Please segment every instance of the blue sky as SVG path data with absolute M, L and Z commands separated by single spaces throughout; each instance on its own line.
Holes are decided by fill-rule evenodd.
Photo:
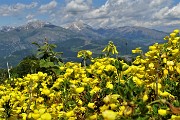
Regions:
M 0 26 L 19 26 L 33 21 L 40 20 L 50 22 L 53 24 L 61 26 L 74 22 L 81 21 L 96 28 L 101 27 L 110 27 L 133 26 L 140 26 L 159 30 L 166 31 L 172 31 L 173 29 L 180 28 L 180 4 L 179 0 L 0 0 Z

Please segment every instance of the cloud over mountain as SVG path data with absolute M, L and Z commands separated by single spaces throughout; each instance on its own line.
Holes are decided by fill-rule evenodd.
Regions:
M 9 5 L 7 4 L 0 4 L 0 17 L 11 16 L 18 17 L 18 20 L 30 21 L 37 20 L 45 20 L 54 24 L 58 25 L 62 25 L 81 20 L 85 23 L 97 28 L 101 27 L 134 26 L 141 26 L 156 29 L 168 31 L 173 31 L 171 30 L 180 27 L 180 2 L 177 0 L 100 0 L 105 2 L 98 6 L 94 5 L 95 1 L 91 0 L 54 0 L 40 1 L 32 0 L 35 2 L 28 3 L 24 3 L 20 2 L 15 4 L 13 3 Z
M 52 9 L 53 9 L 57 6 L 57 2 L 54 0 L 52 1 L 47 4 L 42 5 L 39 7 L 39 11 L 42 13 L 45 13 Z

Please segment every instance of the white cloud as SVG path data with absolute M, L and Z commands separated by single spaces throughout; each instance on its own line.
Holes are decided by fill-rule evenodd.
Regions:
M 57 6 L 57 2 L 53 0 L 54 1 L 52 1 L 48 3 L 49 4 L 41 5 L 39 9 L 41 13 L 45 13 L 53 9 Z
M 86 0 L 88 1 L 84 0 L 74 0 L 70 1 L 69 3 L 67 3 L 66 7 L 66 11 L 72 13 L 73 14 L 77 14 L 79 12 L 84 12 L 90 9 L 90 4 L 92 4 L 92 0 Z
M 26 4 L 18 3 L 14 5 L 1 5 L 0 8 L 0 16 L 8 16 L 16 14 L 21 12 L 25 9 L 31 9 L 36 7 L 37 5 L 37 3 L 35 2 L 30 3 L 32 4 Z
M 168 12 L 171 17 L 176 18 L 180 18 L 180 3 L 178 4 L 169 10 L 169 12 Z
M 83 17 L 86 22 L 93 26 L 103 27 L 104 26 L 114 27 L 121 26 L 141 26 L 146 27 L 153 28 L 157 26 L 162 26 L 176 24 L 178 27 L 178 20 L 180 21 L 180 3 L 174 6 L 172 6 L 172 0 L 108 0 L 105 4 L 100 7 L 96 9 L 94 9 L 89 12 L 84 13 Z M 172 22 L 170 21 L 174 21 L 175 18 L 177 20 L 176 22 Z
M 132 26 L 141 26 L 151 28 L 163 28 L 164 25 L 168 29 L 176 26 L 180 27 L 179 20 L 180 22 L 180 4 L 173 4 L 173 0 L 109 0 L 103 5 L 98 7 L 93 7 L 92 0 L 65 0 L 64 4 L 59 3 L 55 0 L 51 0 L 49 3 L 42 5 L 37 8 L 37 3 L 33 2 L 29 4 L 25 4 L 19 3 L 12 5 L 0 5 L 0 16 L 5 16 L 16 15 L 21 13 L 25 10 L 35 8 L 39 10 L 39 12 L 29 11 L 26 15 L 22 16 L 29 21 L 37 19 L 36 17 L 41 18 L 41 15 L 45 18 L 46 17 L 51 22 L 57 25 L 61 25 L 72 22 L 80 20 L 94 27 L 109 27 Z M 47 13 L 49 14 L 40 14 L 42 13 Z
M 107 0 L 107 2 L 103 5 L 97 8 L 96 6 L 96 8 L 92 6 L 92 0 L 65 0 L 66 2 L 65 6 L 60 8 L 56 13 L 54 13 L 52 18 L 54 23 L 61 25 L 80 20 L 94 27 L 111 27 L 132 26 L 140 26 L 150 28 L 158 29 L 167 30 L 171 29 L 175 27 L 180 27 L 179 20 L 180 22 L 180 3 L 178 4 L 173 4 L 173 0 Z

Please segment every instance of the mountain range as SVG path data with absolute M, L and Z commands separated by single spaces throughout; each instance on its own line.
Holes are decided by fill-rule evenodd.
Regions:
M 110 40 L 116 45 L 120 55 L 131 55 L 131 50 L 141 46 L 144 51 L 147 51 L 148 46 L 156 42 L 160 43 L 164 42 L 163 39 L 168 33 L 161 31 L 135 26 L 128 26 L 113 28 L 100 28 L 96 29 L 80 21 L 78 22 L 74 22 L 63 27 L 52 24 L 48 22 L 38 21 L 34 21 L 36 22 L 31 22 L 21 26 L 15 27 L 8 26 L 4 26 L 0 28 L 0 67 L 6 67 L 6 61 L 13 66 L 17 65 L 18 62 L 24 58 L 24 57 L 35 53 L 37 49 L 35 45 L 32 44 L 32 42 L 36 42 L 40 44 L 44 43 L 45 37 L 49 43 L 56 44 L 57 46 L 56 51 L 63 52 L 62 57 L 64 61 L 76 61 L 81 60 L 76 57 L 79 50 L 87 49 L 92 51 L 96 55 L 101 54 L 102 49 L 107 45 Z

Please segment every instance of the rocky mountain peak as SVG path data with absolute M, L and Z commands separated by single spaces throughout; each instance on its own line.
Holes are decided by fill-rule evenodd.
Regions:
M 4 32 L 8 32 L 14 29 L 15 29 L 15 27 L 9 26 L 2 26 L 0 29 L 0 31 Z
M 82 31 L 80 30 L 85 29 L 87 28 L 88 30 L 89 28 L 92 29 L 92 27 L 86 24 L 82 21 L 79 21 L 71 23 L 64 27 L 67 29 L 74 30 Z

